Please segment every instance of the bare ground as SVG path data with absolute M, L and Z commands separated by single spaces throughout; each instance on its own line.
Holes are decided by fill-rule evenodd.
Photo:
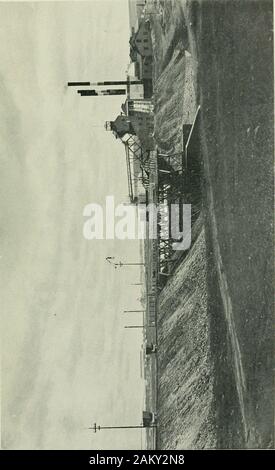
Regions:
M 160 64 L 156 70 L 156 139 L 161 147 L 167 150 L 180 145 L 180 124 L 187 114 L 183 103 L 186 49 L 192 54 L 195 99 L 188 105 L 201 104 L 201 140 L 204 169 L 203 225 L 199 236 L 187 258 L 178 269 L 161 294 L 159 317 L 159 419 L 158 442 L 159 448 L 230 448 L 247 447 L 265 448 L 274 446 L 273 427 L 273 268 L 272 258 L 273 226 L 273 82 L 272 3 L 268 1 L 168 1 L 159 3 L 158 7 L 164 10 L 160 20 L 154 15 L 155 43 L 157 47 L 156 57 Z

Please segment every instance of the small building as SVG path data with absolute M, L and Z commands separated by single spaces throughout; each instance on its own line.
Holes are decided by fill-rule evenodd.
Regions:
M 130 118 L 124 114 L 120 114 L 115 120 L 116 121 L 107 121 L 105 124 L 105 129 L 109 131 L 112 131 L 116 138 L 121 138 L 126 134 L 136 135 L 135 130 L 133 126 Z
M 154 417 L 153 413 L 149 411 L 143 411 L 143 425 L 144 427 L 148 427 L 152 426 Z
M 154 148 L 154 141 L 153 137 L 154 125 L 154 114 L 151 112 L 145 112 L 141 110 L 139 111 L 134 109 L 135 100 L 127 100 L 122 106 L 123 113 L 116 118 L 115 121 L 107 121 L 105 125 L 106 130 L 113 132 L 116 138 L 120 138 L 121 139 L 127 134 L 133 135 L 137 136 L 139 140 L 144 151 L 151 150 Z M 142 104 L 144 100 L 138 100 L 138 102 Z
M 147 57 L 152 56 L 152 46 L 151 31 L 150 22 L 144 19 L 140 19 L 138 29 L 135 33 L 134 28 L 132 28 L 132 33 L 130 39 L 130 57 L 136 60 L 135 58 L 137 53 L 143 57 Z

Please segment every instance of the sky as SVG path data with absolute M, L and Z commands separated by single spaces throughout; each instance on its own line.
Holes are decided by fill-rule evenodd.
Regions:
M 122 310 L 139 308 L 139 289 L 129 284 L 139 282 L 139 267 L 126 267 L 116 271 L 105 262 L 105 257 L 113 255 L 122 260 L 139 261 L 139 245 L 137 241 L 85 240 L 82 234 L 84 205 L 92 202 L 104 203 L 106 195 L 114 195 L 116 203 L 126 202 L 128 192 L 124 148 L 104 127 L 105 120 L 115 118 L 119 112 L 123 97 L 80 98 L 76 91 L 66 87 L 67 81 L 83 80 L 96 81 L 124 78 L 128 60 L 129 21 L 127 0 L 102 0 L 86 2 L 68 2 L 0 3 L 0 106 L 2 119 L 0 131 L 1 251 L 0 255 L 2 312 L 2 449 L 138 449 L 141 445 L 141 430 L 101 431 L 96 434 L 86 429 L 96 421 L 100 425 L 140 424 L 143 405 L 143 383 L 140 377 L 141 330 L 127 330 L 122 326 L 140 321 L 138 316 L 125 319 Z

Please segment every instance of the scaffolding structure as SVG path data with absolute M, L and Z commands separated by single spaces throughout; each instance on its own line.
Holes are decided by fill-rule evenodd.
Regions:
M 139 140 L 132 135 L 129 135 L 126 140 L 124 138 L 122 141 L 124 145 L 126 157 L 127 176 L 128 182 L 128 188 L 129 198 L 132 204 L 135 202 L 133 186 L 136 177 L 133 173 L 133 162 L 138 162 L 140 166 L 141 176 L 138 178 L 141 182 L 146 190 L 148 186 L 149 182 L 149 173 L 148 168 L 149 152 L 144 150 L 140 144 Z

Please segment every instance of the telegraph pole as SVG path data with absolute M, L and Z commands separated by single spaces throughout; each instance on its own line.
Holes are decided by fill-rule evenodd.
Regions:
M 128 266 L 145 266 L 145 263 L 141 262 L 125 263 L 120 262 L 122 261 L 117 262 L 113 261 L 115 260 L 115 257 L 109 257 L 111 256 L 105 258 L 107 262 L 115 267 L 115 270 L 117 267 Z
M 133 325 L 129 326 L 124 326 L 125 329 L 134 329 L 143 328 L 144 330 L 145 326 L 143 325 Z
M 144 313 L 145 312 L 144 308 L 143 310 L 124 310 L 124 313 L 142 313 L 140 312 Z
M 136 425 L 118 426 L 101 426 L 94 423 L 94 425 L 93 426 L 88 428 L 89 429 L 94 430 L 95 434 L 98 430 L 99 431 L 102 429 L 135 429 L 148 428 L 152 428 L 157 426 L 156 424 L 146 425 L 148 426 L 142 425 Z
M 155 325 L 130 325 L 128 326 L 124 326 L 125 329 L 137 329 L 142 328 L 144 329 L 148 327 L 151 328 L 149 327 L 155 328 Z

